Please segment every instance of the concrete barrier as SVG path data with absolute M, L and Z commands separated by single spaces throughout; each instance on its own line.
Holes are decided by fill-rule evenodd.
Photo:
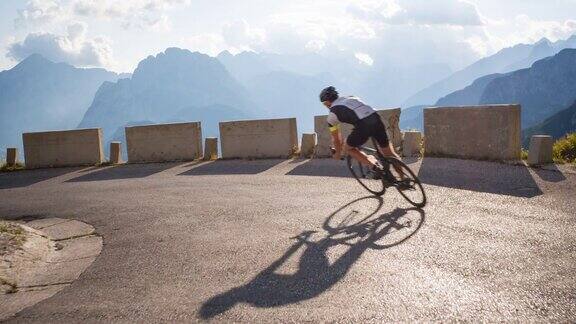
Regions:
M 288 118 L 284 119 L 252 120 L 241 121 L 219 122 L 222 153 L 222 157 L 227 159 L 234 158 L 287 158 L 292 156 L 298 148 L 297 127 L 295 118 Z
M 553 144 L 554 142 L 551 136 L 543 135 L 535 135 L 531 137 L 528 156 L 528 161 L 527 161 L 529 165 L 541 165 L 548 164 L 553 162 Z
M 113 164 L 120 164 L 123 162 L 121 152 L 121 142 L 111 142 L 110 145 L 110 163 Z
M 44 132 L 24 133 L 23 138 L 25 161 L 26 168 L 60 167 L 69 166 L 94 165 L 104 162 L 104 156 L 102 144 L 102 133 L 101 129 L 81 129 L 77 130 L 55 131 Z
M 400 108 L 379 110 L 377 111 L 386 127 L 388 136 L 391 142 L 397 150 L 401 150 L 402 140 L 402 135 L 399 126 L 399 121 L 401 112 Z M 330 157 L 331 155 L 330 149 L 331 143 L 331 136 L 327 124 L 327 115 L 314 116 L 315 131 L 317 135 L 317 140 L 318 142 L 315 155 L 318 157 Z M 353 126 L 347 124 L 343 124 L 341 129 L 343 138 L 345 140 L 352 130 Z M 366 146 L 371 146 L 371 142 L 369 141 Z
M 212 160 L 216 160 L 218 157 L 218 138 L 206 138 L 205 141 L 204 149 L 204 154 L 203 159 L 207 161 Z
M 17 148 L 7 148 L 6 158 L 6 162 L 7 166 L 11 167 L 15 165 L 18 161 L 18 152 Z
M 489 106 L 450 107 L 424 108 L 424 143 L 426 156 L 442 156 L 468 159 L 491 160 L 519 160 L 521 152 L 521 126 L 520 121 L 521 109 L 520 105 L 491 105 Z
M 302 157 L 309 158 L 313 156 L 317 144 L 316 139 L 316 134 L 314 133 L 304 133 L 306 134 L 302 134 L 301 147 L 300 156 Z
M 416 131 L 408 131 L 404 133 L 403 140 L 403 144 L 402 155 L 406 157 L 415 157 L 420 155 L 421 146 L 422 140 L 422 136 L 420 132 Z
M 156 125 L 136 126 L 125 128 L 128 155 L 128 162 L 132 163 L 149 162 L 184 161 L 198 159 L 202 153 L 202 135 L 200 122 L 191 122 L 187 123 L 161 124 Z

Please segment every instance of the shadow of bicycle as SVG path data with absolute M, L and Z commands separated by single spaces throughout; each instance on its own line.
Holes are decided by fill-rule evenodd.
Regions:
M 261 308 L 275 307 L 298 302 L 316 297 L 329 289 L 344 278 L 356 261 L 369 249 L 383 250 L 403 243 L 419 231 L 425 220 L 425 212 L 419 208 L 403 209 L 397 208 L 390 212 L 382 214 L 378 213 L 383 205 L 383 198 L 370 196 L 358 199 L 343 206 L 329 216 L 323 224 L 324 233 L 305 231 L 293 238 L 295 242 L 289 247 L 283 255 L 259 273 L 249 282 L 241 286 L 233 288 L 208 300 L 202 305 L 199 314 L 202 319 L 208 319 L 223 313 L 240 303 L 247 303 Z M 292 274 L 277 274 L 279 268 L 290 260 L 300 249 L 304 249 L 298 261 L 298 270 Z M 347 248 L 337 259 L 330 263 L 328 251 L 336 247 Z M 319 234 L 319 239 L 311 239 Z

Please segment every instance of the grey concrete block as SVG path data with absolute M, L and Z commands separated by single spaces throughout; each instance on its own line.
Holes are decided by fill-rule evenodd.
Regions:
M 219 125 L 222 150 L 222 158 L 288 158 L 292 156 L 298 148 L 298 144 L 297 125 L 296 118 L 287 118 L 283 119 L 250 120 L 240 121 L 220 122 Z
M 203 159 L 208 161 L 209 160 L 213 160 L 218 159 L 218 138 L 206 138 L 205 141 L 204 150 L 204 154 Z
M 548 164 L 553 162 L 553 144 L 554 142 L 551 136 L 543 135 L 535 135 L 531 137 L 529 149 L 528 160 L 528 165 L 541 165 Z
M 18 152 L 17 148 L 7 148 L 6 158 L 6 162 L 8 166 L 14 166 L 18 161 Z
M 121 149 L 121 142 L 111 142 L 110 145 L 110 163 L 113 164 L 119 164 L 123 162 L 122 160 Z
M 520 105 L 491 105 L 485 106 L 441 107 L 424 109 L 424 116 L 425 156 L 453 157 L 466 159 L 489 160 L 519 160 L 521 151 L 521 129 L 520 121 L 521 109 Z
M 198 159 L 202 153 L 202 131 L 200 122 L 191 122 L 187 123 L 162 124 L 141 126 L 125 127 L 128 156 L 128 162 L 132 163 L 147 162 L 185 161 Z
M 417 131 L 408 131 L 404 133 L 402 154 L 406 157 L 412 157 L 419 156 L 421 147 L 422 139 L 422 134 Z
M 77 130 L 55 131 L 46 132 L 24 133 L 23 138 L 25 162 L 27 168 L 59 167 L 70 166 L 95 165 L 104 162 L 104 157 L 102 143 L 102 133 L 101 129 L 79 129 Z
M 316 138 L 316 134 L 314 133 L 304 133 L 306 134 L 302 134 L 301 147 L 301 157 L 305 157 L 308 158 L 313 156 L 317 143 Z

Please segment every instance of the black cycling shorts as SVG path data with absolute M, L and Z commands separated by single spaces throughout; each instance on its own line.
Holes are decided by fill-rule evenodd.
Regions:
M 372 137 L 375 139 L 379 146 L 384 147 L 388 147 L 389 141 L 386 130 L 385 126 L 377 113 L 373 113 L 373 114 L 365 118 L 360 120 L 355 126 L 351 133 L 348 137 L 346 141 L 347 145 L 351 147 L 359 147 L 363 145 Z

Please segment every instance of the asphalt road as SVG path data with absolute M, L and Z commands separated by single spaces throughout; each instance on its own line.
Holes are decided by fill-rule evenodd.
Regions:
M 352 179 L 347 177 L 343 162 L 327 160 L 301 161 L 221 161 L 201 164 L 187 163 L 132 165 L 107 168 L 37 170 L 0 175 L 0 217 L 10 219 L 30 219 L 48 217 L 73 218 L 93 225 L 104 240 L 103 252 L 76 282 L 53 297 L 23 311 L 11 320 L 16 322 L 151 321 L 200 321 L 204 320 L 254 322 L 463 320 L 470 321 L 576 321 L 576 174 L 565 172 L 527 169 L 521 166 L 443 159 L 427 159 L 411 163 L 424 181 L 430 203 L 422 210 L 412 209 L 397 192 L 389 191 L 381 200 L 370 196 Z

